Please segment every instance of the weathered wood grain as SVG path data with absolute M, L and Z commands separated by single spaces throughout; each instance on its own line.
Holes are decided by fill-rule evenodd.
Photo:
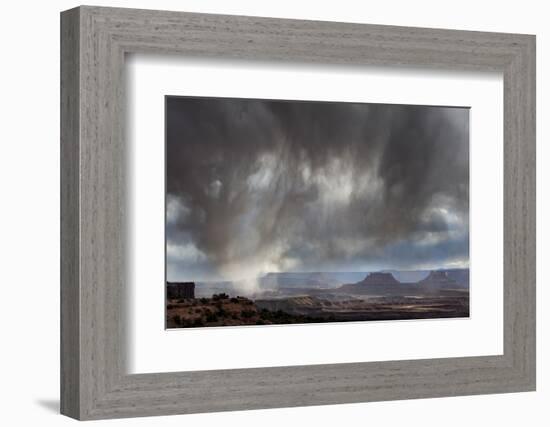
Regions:
M 62 232 L 61 297 L 61 393 L 62 413 L 78 419 L 93 419 L 235 410 L 535 390 L 535 37 L 526 35 L 445 30 L 141 10 L 89 7 L 85 6 L 62 13 L 61 122 L 61 228 Z M 125 367 L 125 293 L 128 279 L 126 205 L 126 169 L 124 57 L 126 53 L 170 53 L 189 56 L 253 59 L 360 66 L 366 64 L 448 69 L 503 71 L 504 83 L 504 355 L 496 356 L 191 372 L 127 375 Z
M 79 247 L 80 243 L 79 226 L 80 222 L 79 213 L 79 171 L 80 167 L 79 148 L 79 102 L 80 92 L 79 71 L 80 67 L 79 58 L 80 53 L 79 44 L 79 11 L 75 9 L 65 13 L 61 22 L 61 126 L 60 133 L 61 139 L 60 162 L 62 166 L 61 177 L 61 275 L 61 337 L 60 341 L 61 369 L 60 373 L 61 399 L 61 412 L 73 417 L 80 416 L 80 344 L 80 314 L 79 307 L 80 297 L 79 276 L 80 260 Z

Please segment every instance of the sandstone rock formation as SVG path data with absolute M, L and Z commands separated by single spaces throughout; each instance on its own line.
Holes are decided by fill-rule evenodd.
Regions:
M 364 285 L 398 285 L 400 284 L 391 273 L 377 272 L 373 272 L 364 278 L 359 284 Z

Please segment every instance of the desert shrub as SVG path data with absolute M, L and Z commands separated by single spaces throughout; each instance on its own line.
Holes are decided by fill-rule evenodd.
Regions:
M 176 325 L 180 326 L 182 324 L 182 320 L 180 316 L 176 314 L 176 315 L 173 316 L 173 320 Z
M 256 311 L 252 310 L 244 310 L 242 311 L 241 312 L 241 317 L 246 318 L 251 318 L 255 316 L 256 315 Z
M 206 321 L 209 322 L 216 322 L 218 321 L 218 317 L 217 314 L 213 313 L 209 313 L 206 318 Z
M 256 321 L 256 325 L 263 325 L 267 324 L 262 320 L 260 319 Z
M 177 308 L 177 305 L 173 304 L 167 304 L 167 308 L 168 310 L 172 309 Z
M 186 318 L 182 319 L 182 326 L 187 327 L 193 327 L 194 325 L 194 319 L 189 318 Z
M 293 323 L 297 323 L 299 322 L 299 318 L 296 318 L 286 313 L 282 312 L 277 315 L 276 319 L 278 323 L 287 324 Z
M 234 297 L 233 296 L 230 300 L 231 303 L 238 303 L 239 301 L 239 299 Z
M 230 298 L 228 297 L 230 296 L 225 293 L 222 293 L 218 294 L 214 294 L 212 295 L 212 299 L 215 301 L 227 299 Z
M 204 322 L 202 318 L 200 317 L 198 318 L 196 318 L 193 322 L 193 326 L 195 327 L 199 327 L 204 326 Z
M 197 308 L 196 310 L 195 308 L 195 313 L 199 314 L 202 313 L 202 309 L 201 308 Z
M 270 311 L 265 309 L 263 309 L 260 315 L 263 320 L 267 320 L 274 323 L 281 324 L 299 323 L 302 316 L 292 315 L 281 310 L 274 311 Z
M 277 319 L 284 319 L 289 317 L 289 314 L 279 309 L 280 310 L 274 311 L 267 311 L 269 316 L 272 318 Z
M 200 298 L 200 302 L 203 304 L 207 304 L 209 302 L 208 299 L 209 298 L 202 297 L 204 298 Z

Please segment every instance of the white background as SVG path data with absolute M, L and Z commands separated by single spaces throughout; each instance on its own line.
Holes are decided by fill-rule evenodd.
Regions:
M 130 372 L 135 373 L 299 365 L 502 354 L 502 246 L 503 214 L 502 77 L 500 73 L 482 73 L 417 70 L 397 70 L 385 67 L 364 67 L 352 70 L 346 67 L 294 66 L 280 63 L 247 61 L 217 61 L 144 55 L 132 55 L 127 58 L 128 96 L 128 143 L 130 150 L 131 177 L 130 218 L 132 239 L 130 254 L 130 315 L 127 323 L 130 327 Z M 469 319 L 439 319 L 379 322 L 355 322 L 332 324 L 164 330 L 164 109 L 165 94 L 277 99 L 289 99 L 431 105 L 470 106 L 470 219 L 471 315 Z M 213 341 L 220 348 L 232 348 L 221 357 L 217 352 L 189 352 L 188 348 L 207 349 Z
M 67 425 L 73 421 L 58 415 L 59 351 L 59 115 L 59 11 L 78 5 L 71 1 L 35 2 L 3 3 L 1 28 L 3 45 L 0 83 L 1 131 L 0 179 L 2 202 L 0 213 L 1 304 L 2 346 L 0 356 L 3 369 L 0 400 L 2 404 L 1 418 L 4 425 Z M 550 114 L 548 86 L 550 71 L 550 31 L 545 2 L 525 0 L 521 2 L 463 0 L 459 2 L 407 1 L 362 2 L 343 0 L 332 2 L 282 0 L 265 2 L 240 0 L 144 1 L 96 1 L 104 5 L 312 19 L 494 31 L 537 33 L 537 48 L 538 204 L 538 388 L 537 393 L 523 393 L 284 409 L 108 421 L 108 425 L 145 426 L 149 425 L 256 426 L 305 425 L 332 426 L 344 423 L 355 424 L 425 426 L 463 426 L 488 424 L 500 426 L 545 426 L 549 424 L 550 376 L 547 363 L 550 340 L 547 324 L 549 320 L 547 283 L 550 277 L 543 264 L 549 257 L 549 224 L 543 219 L 550 217 L 548 193 L 549 167 L 543 168 L 550 160 L 550 147 L 542 142 L 549 139 L 549 126 L 542 120 Z

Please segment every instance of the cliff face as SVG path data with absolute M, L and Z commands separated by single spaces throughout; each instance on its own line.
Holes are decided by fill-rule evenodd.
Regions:
M 373 272 L 364 278 L 359 284 L 362 285 L 398 285 L 400 284 L 391 273 Z
M 468 290 L 468 283 L 463 283 L 456 281 L 447 270 L 431 270 L 424 279 L 416 282 L 399 282 L 390 272 L 381 272 L 371 273 L 361 281 L 353 284 L 346 284 L 337 289 L 340 292 L 350 294 L 377 296 L 431 296 L 442 294 L 447 296 L 454 295 L 464 295 L 464 292 Z
M 167 282 L 166 289 L 166 299 L 178 299 L 191 298 L 191 299 L 195 298 L 195 282 Z
M 420 285 L 454 287 L 452 286 L 458 287 L 458 283 L 454 280 L 444 271 L 431 271 L 429 275 L 424 279 L 419 282 Z
M 452 279 L 457 282 L 461 286 L 466 288 L 469 287 L 469 270 L 470 269 L 467 268 L 463 269 L 452 269 L 446 270 L 448 277 Z

